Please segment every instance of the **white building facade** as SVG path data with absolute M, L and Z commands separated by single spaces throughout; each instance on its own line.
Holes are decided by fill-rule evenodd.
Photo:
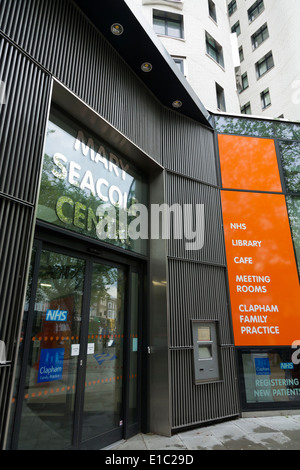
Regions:
M 231 44 L 231 33 L 228 18 L 226 1 L 222 0 L 135 0 L 140 7 L 143 14 L 149 22 L 167 50 L 178 65 L 188 81 L 205 106 L 210 111 L 224 111 L 232 113 L 240 113 L 240 108 L 238 94 L 236 87 L 234 55 Z
M 239 95 L 242 113 L 251 114 L 264 117 L 281 118 L 295 121 L 300 119 L 300 66 L 299 55 L 300 33 L 300 4 L 298 0 L 289 0 L 288 2 L 280 0 L 230 0 L 228 4 L 228 12 L 231 30 L 236 31 L 241 62 L 241 81 L 242 89 Z
M 220 111 L 235 114 L 249 114 L 269 118 L 278 118 L 296 121 L 300 119 L 300 64 L 298 51 L 300 40 L 300 0 L 291 0 L 287 2 L 278 0 L 135 0 L 167 50 L 174 59 L 202 102 L 209 111 Z

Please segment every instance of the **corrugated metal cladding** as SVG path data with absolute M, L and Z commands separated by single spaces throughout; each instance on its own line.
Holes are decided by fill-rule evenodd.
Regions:
M 170 331 L 171 390 L 172 428 L 174 430 L 236 415 L 239 413 L 235 358 L 228 303 L 226 277 L 226 261 L 224 245 L 220 191 L 216 185 L 217 179 L 213 138 L 213 133 L 207 129 L 182 120 L 179 116 L 171 129 L 165 123 L 163 160 L 166 168 L 166 202 L 170 205 L 178 203 L 181 207 L 185 204 L 204 204 L 204 245 L 200 250 L 190 251 L 185 250 L 186 239 L 175 240 L 171 238 L 168 242 L 169 327 Z M 219 323 L 220 358 L 223 381 L 194 385 L 192 335 L 191 320 L 213 320 Z
M 213 185 L 217 185 L 216 166 L 214 152 L 214 135 L 212 131 L 202 126 L 195 122 L 166 109 L 164 109 L 162 115 L 163 141 L 163 165 L 168 169 Z
M 70 0 L 1 0 L 0 19 L 0 29 L 51 73 L 68 88 L 121 132 L 159 162 L 161 161 L 160 131 L 160 106 L 133 73 L 93 26 Z
M 16 336 L 18 332 L 19 320 L 23 292 L 25 288 L 24 284 L 34 217 L 34 207 L 37 197 L 42 151 L 51 83 L 50 76 L 46 73 L 5 39 L 0 35 L 0 79 L 5 85 L 5 103 L 0 105 L 0 261 L 0 339 L 6 343 L 6 358 L 8 362 L 12 361 L 16 344 Z M 10 366 L 1 367 L 0 384 L 0 436 L 3 436 L 2 429 L 10 386 Z
M 238 414 L 238 395 L 235 371 L 235 356 L 228 314 L 225 269 L 218 267 L 173 259 L 169 261 L 170 342 L 172 397 L 172 425 L 173 429 L 189 426 L 231 416 Z M 193 356 L 191 319 L 218 321 L 220 326 L 219 330 L 220 338 L 220 359 L 223 382 L 209 383 L 194 386 Z
M 172 426 L 173 430 L 189 426 L 195 426 L 204 423 L 213 421 L 219 418 L 228 418 L 238 414 L 237 385 L 234 369 L 232 365 L 235 359 L 233 349 L 223 347 L 221 351 L 224 379 L 222 386 L 218 383 L 211 383 L 195 386 L 190 386 L 193 382 L 193 353 L 191 349 L 175 350 L 171 350 L 172 396 Z
M 176 174 L 167 172 L 166 181 L 166 202 L 171 205 L 178 203 L 182 208 L 184 204 L 189 205 L 204 204 L 204 245 L 202 249 L 198 250 L 191 250 L 187 251 L 185 248 L 186 241 L 184 238 L 177 240 L 171 238 L 168 242 L 168 255 L 193 260 L 205 262 L 213 264 L 215 263 L 224 266 L 226 263 L 222 227 L 222 218 L 220 198 L 220 192 L 218 188 L 212 187 Z M 200 225 L 200 218 L 198 224 L 198 229 L 202 228 L 202 224 Z

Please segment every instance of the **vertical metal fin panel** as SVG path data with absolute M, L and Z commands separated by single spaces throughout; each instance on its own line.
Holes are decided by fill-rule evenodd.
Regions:
M 1 367 L 0 382 L 0 435 L 3 439 L 2 429 L 7 408 L 8 393 L 11 376 L 10 365 L 14 358 L 25 287 L 26 272 L 33 229 L 34 209 L 37 198 L 47 114 L 51 84 L 51 77 L 4 38 L 0 35 L 0 80 L 5 83 L 5 102 L 0 105 L 0 260 L 0 340 L 5 341 L 8 366 Z M 19 2 L 10 2 L 12 9 Z
M 223 344 L 232 344 L 231 328 L 229 322 L 229 314 L 227 304 L 226 277 L 224 268 L 171 259 L 168 264 L 169 268 L 169 296 L 171 316 L 170 333 L 170 343 L 171 347 L 192 347 L 191 320 L 215 320 L 220 322 L 220 342 Z
M 21 1 L 1 0 L 0 29 L 45 68 L 74 93 L 121 132 L 159 162 L 161 161 L 160 130 L 161 117 L 160 112 L 160 105 L 142 83 L 127 66 L 122 59 L 106 41 L 100 33 L 82 14 L 75 4 L 70 0 L 25 0 Z
M 223 418 L 227 418 L 235 416 L 239 413 L 237 383 L 235 375 L 235 356 L 234 347 L 221 347 L 221 357 L 224 375 L 222 382 L 218 382 L 204 383 L 198 386 L 193 385 L 193 349 L 175 350 L 171 350 L 172 400 L 172 430 L 209 422 Z
M 168 241 L 168 255 L 174 257 L 224 265 L 226 264 L 224 242 L 222 226 L 222 217 L 220 195 L 219 189 L 206 185 L 201 184 L 201 182 L 194 181 L 175 174 L 166 173 L 166 201 L 170 206 L 177 203 L 181 208 L 185 204 L 191 204 L 194 209 L 197 204 L 204 204 L 204 247 L 198 250 L 186 250 L 185 243 L 189 240 L 181 239 L 177 240 L 172 237 Z
M 37 191 L 45 129 L 45 109 L 43 105 L 47 103 L 49 91 L 49 77 L 38 67 L 9 43 L 0 37 L 0 53 L 1 57 L 0 74 L 1 81 L 5 83 L 5 92 L 6 104 L 0 105 L 0 134 L 1 138 L 0 155 L 0 191 L 4 193 L 32 204 L 36 202 Z
M 163 163 L 166 169 L 172 170 L 176 172 L 199 180 L 213 185 L 217 185 L 217 178 L 214 147 L 214 133 L 208 129 L 191 120 L 185 118 L 171 111 L 165 109 L 162 111 L 163 141 Z

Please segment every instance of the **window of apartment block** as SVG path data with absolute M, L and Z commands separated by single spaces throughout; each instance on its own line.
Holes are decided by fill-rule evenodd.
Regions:
M 217 42 L 210 34 L 206 32 L 206 46 L 207 54 L 211 57 L 223 67 L 224 67 L 224 65 L 223 48 Z
M 236 0 L 232 0 L 228 5 L 228 15 L 231 16 L 237 9 L 237 4 Z
M 271 51 L 267 54 L 255 64 L 256 70 L 257 78 L 261 77 L 263 75 L 274 66 L 274 62 L 272 53 Z
M 154 31 L 158 34 L 178 38 L 184 38 L 183 21 L 183 16 L 176 14 L 162 11 L 158 10 L 153 10 L 153 25 Z
M 241 45 L 239 48 L 239 57 L 241 63 L 244 59 L 244 53 L 243 48 Z
M 234 33 L 238 34 L 237 35 L 238 37 L 241 33 L 240 23 L 238 20 L 231 28 L 231 32 Z
M 208 0 L 209 16 L 216 22 L 217 22 L 216 9 L 215 3 L 211 0 Z
M 251 106 L 249 101 L 248 103 L 247 103 L 241 107 L 241 113 L 244 114 L 251 114 Z
M 240 93 L 246 89 L 249 85 L 247 72 L 245 72 L 241 77 L 242 88 L 240 92 Z
M 183 74 L 185 73 L 184 66 L 184 59 L 182 58 L 176 57 L 172 57 L 176 65 L 177 65 L 179 69 L 182 73 Z
M 253 50 L 260 46 L 269 36 L 269 33 L 267 23 L 266 23 L 255 32 L 251 37 L 251 39 Z
M 249 8 L 248 13 L 248 15 L 249 23 L 252 23 L 256 18 L 264 9 L 264 1 L 262 0 L 258 0 Z
M 269 89 L 265 89 L 260 95 L 261 97 L 261 101 L 262 109 L 264 109 L 271 105 L 271 101 Z
M 217 108 L 221 111 L 226 111 L 225 96 L 224 90 L 221 86 L 216 83 L 216 90 L 217 104 Z

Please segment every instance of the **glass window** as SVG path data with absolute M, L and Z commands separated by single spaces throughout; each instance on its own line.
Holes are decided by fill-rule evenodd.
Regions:
M 261 101 L 262 109 L 264 109 L 270 106 L 271 105 L 271 101 L 269 89 L 267 89 L 263 91 L 260 96 L 261 96 Z
M 210 34 L 206 32 L 206 46 L 207 54 L 211 57 L 223 67 L 224 67 L 223 48 L 215 40 Z
M 184 74 L 184 60 L 183 58 L 173 57 L 173 59 L 175 63 L 178 67 L 182 74 Z
M 257 78 L 261 77 L 264 74 L 274 66 L 274 62 L 272 53 L 271 51 L 267 54 L 261 59 L 256 63 L 256 68 Z
M 245 72 L 241 77 L 242 87 L 241 92 L 245 90 L 249 85 L 247 72 Z
M 289 196 L 285 199 L 287 200 L 287 204 L 289 217 L 291 228 L 294 245 L 298 268 L 300 274 L 300 196 Z
M 216 83 L 216 87 L 217 105 L 218 109 L 225 112 L 226 111 L 225 98 L 224 90 L 221 86 Z
M 284 403 L 288 403 L 296 407 L 299 406 L 300 394 L 300 366 L 293 363 L 293 353 L 296 352 L 289 348 L 281 349 L 272 351 L 254 350 L 250 352 L 242 353 L 242 365 L 244 384 L 244 399 L 246 406 L 249 405 L 253 408 L 259 409 L 260 403 L 264 406 L 269 403 L 270 408 Z
M 228 15 L 231 16 L 237 9 L 237 4 L 236 0 L 232 0 L 228 5 Z
M 244 59 L 244 55 L 243 48 L 241 45 L 239 48 L 239 55 L 240 61 L 241 63 Z
M 260 45 L 269 37 L 269 33 L 267 23 L 265 23 L 256 33 L 251 36 L 252 48 L 255 49 Z
M 143 254 L 147 253 L 147 241 L 148 235 L 146 209 L 142 215 L 137 211 L 133 211 L 133 204 L 140 203 L 140 207 L 147 207 L 147 185 L 141 174 L 121 155 L 80 126 L 68 120 L 62 115 L 56 112 L 51 114 L 48 125 L 40 193 L 37 216 L 41 220 L 68 230 L 130 250 Z M 130 223 L 137 220 L 139 216 L 142 222 L 141 230 L 145 233 L 130 235 Z
M 284 174 L 285 181 L 288 192 L 300 192 L 300 142 L 290 142 L 280 141 L 279 144 L 282 162 Z
M 238 37 L 241 33 L 240 23 L 238 20 L 231 28 L 231 32 L 234 33 L 238 34 L 237 35 Z
M 153 27 L 156 34 L 164 35 L 177 38 L 184 38 L 183 25 L 183 16 L 181 15 L 165 12 L 158 10 L 153 10 Z
M 215 3 L 211 0 L 208 0 L 209 14 L 210 17 L 216 22 L 217 22 L 216 9 Z
M 249 101 L 248 103 L 247 103 L 241 107 L 241 113 L 244 114 L 251 114 L 251 106 Z
M 262 0 L 257 0 L 250 8 L 248 11 L 248 15 L 249 23 L 253 22 L 256 18 L 264 9 L 264 1 Z
M 244 135 L 273 138 L 273 122 L 269 121 L 249 119 L 244 117 L 240 118 L 223 116 L 215 116 L 215 120 L 216 130 L 221 133 Z
M 300 140 L 300 124 L 293 123 L 275 122 L 274 121 L 275 135 L 277 137 L 279 137 L 285 139 L 296 140 Z

